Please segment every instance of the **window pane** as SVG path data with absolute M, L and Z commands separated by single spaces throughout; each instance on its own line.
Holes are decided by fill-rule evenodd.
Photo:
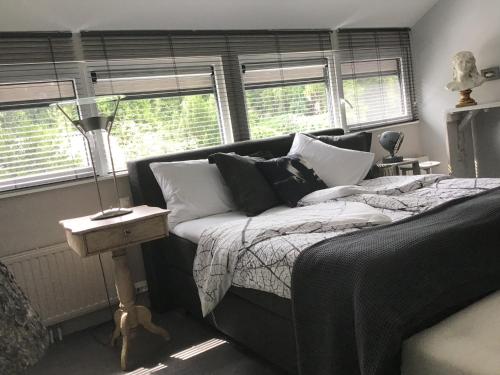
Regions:
M 148 156 L 165 154 L 221 144 L 222 137 L 218 120 L 216 100 L 214 94 L 200 94 L 171 97 L 138 99 L 121 101 L 112 133 L 112 147 L 115 166 L 118 170 L 126 168 L 126 161 Z
M 353 125 L 367 123 L 373 123 L 396 119 L 407 116 L 405 103 L 398 75 L 383 75 L 385 76 L 363 77 L 352 79 L 343 79 L 344 98 L 346 99 L 346 116 L 348 125 Z
M 15 180 L 28 177 L 41 183 L 54 181 L 50 178 L 57 174 L 57 180 L 75 178 L 75 169 L 90 167 L 85 143 L 81 135 L 56 107 L 39 107 L 19 110 L 0 111 L 0 190 L 18 187 Z
M 321 82 L 297 85 L 293 85 L 251 89 L 246 90 L 247 113 L 251 138 L 256 139 L 286 134 L 295 132 L 310 131 L 332 127 L 328 106 L 326 83 Z

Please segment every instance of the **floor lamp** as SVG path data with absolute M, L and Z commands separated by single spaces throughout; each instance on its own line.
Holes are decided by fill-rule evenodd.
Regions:
M 78 130 L 82 134 L 88 145 L 93 172 L 94 180 L 96 186 L 100 211 L 91 217 L 91 220 L 99 220 L 111 218 L 128 214 L 132 212 L 132 209 L 122 208 L 120 204 L 120 200 L 116 175 L 110 142 L 110 136 L 115 118 L 120 102 L 126 96 L 122 95 L 111 96 L 88 97 L 54 103 L 52 106 L 56 106 L 64 115 Z M 108 209 L 104 209 L 95 166 L 91 141 L 98 135 L 98 132 L 102 132 L 107 143 L 110 157 L 112 173 L 118 207 L 113 207 Z M 115 105 L 110 111 L 109 115 L 99 114 L 99 105 L 109 103 Z M 98 115 L 92 115 L 85 117 L 81 115 L 83 106 L 90 106 L 88 113 L 98 113 Z M 69 106 L 77 110 L 69 112 L 62 107 Z M 75 118 L 72 118 L 71 113 L 75 113 Z

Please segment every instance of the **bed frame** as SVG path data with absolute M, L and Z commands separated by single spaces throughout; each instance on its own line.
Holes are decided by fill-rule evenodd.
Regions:
M 290 301 L 271 294 L 254 290 L 232 287 L 221 302 L 206 320 L 211 324 L 237 342 L 291 373 L 297 373 L 295 341 Z M 152 309 L 157 312 L 163 312 L 175 308 L 182 308 L 197 318 L 202 318 L 198 293 L 192 274 L 193 261 L 196 251 L 196 244 L 172 234 L 167 238 L 154 241 L 142 245 L 143 255 Z M 275 157 L 287 154 L 293 141 L 293 135 L 288 135 L 260 140 L 240 142 L 197 150 L 137 160 L 128 163 L 129 179 L 134 205 L 144 205 L 162 207 L 166 206 L 160 189 L 148 164 L 154 162 L 162 162 L 203 159 L 216 152 L 234 152 L 241 155 L 247 155 L 260 151 L 270 151 Z M 318 135 L 341 135 L 345 132 L 341 129 L 330 129 L 311 133 Z

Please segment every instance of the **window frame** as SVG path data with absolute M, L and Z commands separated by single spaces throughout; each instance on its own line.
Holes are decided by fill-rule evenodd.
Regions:
M 330 123 L 332 128 L 337 127 L 342 124 L 341 120 L 338 90 L 336 90 L 337 72 L 335 59 L 331 49 L 324 51 L 295 52 L 279 53 L 249 54 L 238 55 L 238 61 L 240 68 L 242 90 L 244 98 L 245 112 L 247 115 L 248 113 L 245 82 L 244 73 L 241 67 L 250 64 L 268 64 L 290 63 L 294 62 L 298 63 L 310 61 L 317 61 L 321 59 L 327 60 L 325 69 L 327 74 L 324 75 L 324 80 L 327 90 L 327 99 L 329 110 Z M 251 134 L 251 132 L 247 119 L 248 133 Z M 281 86 L 278 81 L 274 86 Z
M 366 48 L 364 52 L 358 50 L 355 52 L 356 58 L 353 60 L 353 53 L 349 51 L 334 51 L 335 60 L 337 63 L 337 86 L 339 94 L 339 103 L 341 107 L 342 115 L 342 122 L 344 130 L 348 132 L 353 131 L 369 130 L 403 123 L 416 121 L 411 104 L 412 97 L 407 85 L 407 80 L 411 79 L 410 72 L 404 69 L 409 63 L 403 63 L 404 57 L 401 53 L 397 53 L 397 48 L 379 48 L 374 56 L 374 48 Z M 346 108 L 347 100 L 345 99 L 343 87 L 344 78 L 341 71 L 342 64 L 369 61 L 381 61 L 383 60 L 396 60 L 398 64 L 398 76 L 400 84 L 401 94 L 406 111 L 407 116 L 396 117 L 383 120 L 377 120 L 347 125 Z M 379 77 L 382 75 L 374 74 L 370 77 Z

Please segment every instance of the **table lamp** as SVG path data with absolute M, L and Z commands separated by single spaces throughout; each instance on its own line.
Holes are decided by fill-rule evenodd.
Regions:
M 93 171 L 94 181 L 96 186 L 100 211 L 91 217 L 91 220 L 99 220 L 111 218 L 128 214 L 132 212 L 132 209 L 122 208 L 120 204 L 119 194 L 115 170 L 110 143 L 110 135 L 120 101 L 126 96 L 120 95 L 111 96 L 88 97 L 58 102 L 51 105 L 56 106 L 73 125 L 78 129 L 85 139 L 89 148 L 89 152 Z M 94 161 L 92 143 L 93 141 L 95 146 L 96 138 L 101 137 L 101 133 L 106 140 L 110 157 L 112 174 L 115 188 L 117 207 L 112 207 L 108 209 L 104 209 Z M 108 107 L 109 114 L 104 114 L 105 110 L 100 110 L 99 107 Z M 63 109 L 64 106 L 72 106 L 72 112 Z M 85 117 L 80 114 L 89 114 Z M 70 114 L 75 114 L 74 119 Z M 98 104 L 104 104 L 104 106 L 98 106 Z
M 387 131 L 382 133 L 379 137 L 379 141 L 382 147 L 390 153 L 390 156 L 383 157 L 383 163 L 395 163 L 404 161 L 402 156 L 396 156 L 396 155 L 400 148 L 404 138 L 404 133 L 400 132 L 391 131 Z

